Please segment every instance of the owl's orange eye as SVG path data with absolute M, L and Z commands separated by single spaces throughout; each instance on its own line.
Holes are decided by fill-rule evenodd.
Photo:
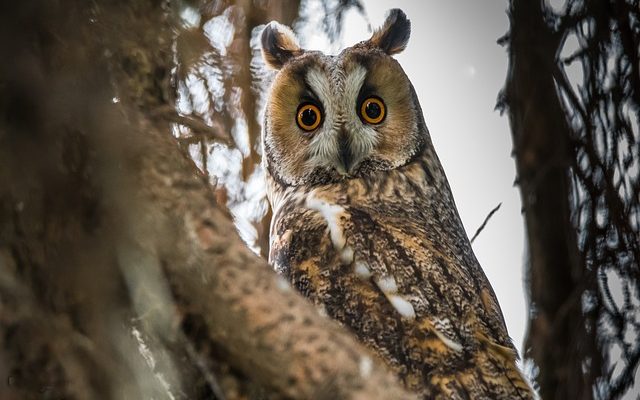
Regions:
M 361 104 L 360 111 L 360 115 L 363 121 L 370 124 L 379 124 L 384 120 L 386 113 L 384 102 L 380 98 L 375 96 L 372 96 L 365 99 Z
M 299 106 L 297 113 L 297 118 L 296 120 L 299 127 L 305 131 L 309 132 L 315 130 L 320 124 L 322 120 L 321 110 L 316 105 L 309 103 L 304 103 Z

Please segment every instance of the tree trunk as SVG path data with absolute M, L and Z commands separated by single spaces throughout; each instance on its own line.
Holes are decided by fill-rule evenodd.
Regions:
M 541 0 L 533 1 L 512 1 L 510 8 L 509 58 L 510 62 L 504 98 L 509 115 L 514 146 L 514 151 L 528 239 L 528 280 L 531 311 L 526 346 L 526 357 L 532 358 L 539 370 L 537 380 L 541 397 L 546 400 L 559 399 L 591 399 L 591 389 L 582 379 L 582 356 L 575 353 L 575 341 L 585 336 L 580 297 L 586 288 L 580 284 L 581 274 L 584 270 L 579 255 L 574 228 L 571 221 L 569 168 L 571 164 L 571 133 L 557 94 L 554 78 L 557 53 L 564 37 L 553 33 L 543 18 L 543 5 Z

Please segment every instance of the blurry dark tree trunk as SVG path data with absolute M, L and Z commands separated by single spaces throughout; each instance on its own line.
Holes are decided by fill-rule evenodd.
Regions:
M 0 399 L 120 399 L 397 398 L 411 398 L 375 356 L 363 348 L 346 331 L 322 316 L 243 244 L 224 205 L 218 204 L 205 170 L 199 171 L 171 134 L 176 124 L 188 127 L 192 133 L 228 143 L 224 124 L 206 124 L 196 117 L 175 112 L 176 87 L 181 69 L 174 69 L 176 43 L 185 29 L 178 17 L 185 2 L 164 2 L 148 0 L 55 2 L 31 0 L 3 2 L 0 10 L 0 113 Z M 248 47 L 242 43 L 237 51 L 247 57 Z
M 633 390 L 640 352 L 640 179 L 639 175 L 640 145 L 638 127 L 640 88 L 638 49 L 640 42 L 640 11 L 637 0 L 567 1 L 562 10 L 554 10 L 542 0 L 532 1 L 511 1 L 509 10 L 511 27 L 503 42 L 508 44 L 510 63 L 506 86 L 499 104 L 509 114 L 528 242 L 528 284 L 531 310 L 525 356 L 535 363 L 540 394 L 543 399 L 616 399 Z M 575 43 L 570 55 L 565 55 L 568 43 Z

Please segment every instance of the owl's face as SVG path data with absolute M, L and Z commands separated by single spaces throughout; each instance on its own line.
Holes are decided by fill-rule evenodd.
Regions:
M 397 61 L 390 56 L 403 50 L 409 38 L 410 24 L 401 10 L 392 10 L 384 25 L 368 40 L 346 49 L 336 56 L 329 56 L 318 52 L 301 50 L 291 30 L 275 23 L 268 25 L 262 34 L 263 54 L 268 64 L 279 70 L 274 80 L 266 109 L 263 141 L 266 166 L 273 177 L 281 183 L 290 186 L 322 184 L 347 179 L 360 178 L 377 171 L 397 168 L 409 162 L 424 147 L 426 131 L 420 108 L 411 83 Z

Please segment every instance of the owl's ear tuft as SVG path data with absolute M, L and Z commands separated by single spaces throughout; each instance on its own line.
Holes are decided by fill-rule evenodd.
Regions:
M 264 28 L 261 36 L 262 52 L 265 63 L 272 68 L 277 69 L 282 68 L 287 61 L 296 56 L 301 54 L 302 50 L 299 45 L 296 36 L 289 28 L 274 21 L 272 21 Z
M 405 13 L 399 9 L 391 9 L 388 13 L 385 21 L 383 25 L 375 31 L 369 41 L 375 46 L 380 48 L 386 53 L 390 55 L 399 53 L 405 49 L 409 39 L 411 31 L 411 25 Z

